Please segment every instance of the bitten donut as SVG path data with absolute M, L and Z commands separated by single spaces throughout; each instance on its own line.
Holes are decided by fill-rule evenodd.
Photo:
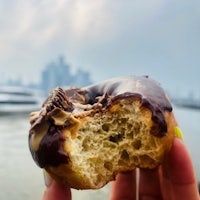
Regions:
M 160 84 L 146 76 L 131 76 L 110 79 L 97 84 L 82 88 L 72 88 L 66 89 L 56 88 L 49 94 L 40 111 L 32 112 L 30 116 L 29 146 L 33 158 L 39 167 L 43 168 L 58 182 L 68 187 L 79 189 L 97 189 L 102 187 L 110 181 L 114 180 L 118 173 L 132 170 L 136 168 L 143 168 L 152 169 L 161 164 L 166 153 L 170 149 L 174 135 L 174 129 L 176 122 L 172 110 L 172 106 Z

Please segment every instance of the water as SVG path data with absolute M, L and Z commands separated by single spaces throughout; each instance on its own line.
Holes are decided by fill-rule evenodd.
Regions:
M 12 116 L 0 116 L 0 185 L 1 190 L 0 195 L 0 199 L 13 200 L 37 200 L 41 199 L 43 192 L 45 188 L 43 178 L 42 170 L 36 166 L 34 162 L 31 157 L 28 147 L 29 115 L 14 115 Z M 175 107 L 174 109 L 176 117 L 183 132 L 185 141 L 186 144 L 192 157 L 197 177 L 200 182 L 200 144 L 199 146 L 200 138 L 200 111 L 178 108 Z M 108 199 L 110 185 L 109 185 L 100 190 L 94 191 L 89 190 L 83 191 L 72 190 L 73 200 L 83 199 L 92 200 Z

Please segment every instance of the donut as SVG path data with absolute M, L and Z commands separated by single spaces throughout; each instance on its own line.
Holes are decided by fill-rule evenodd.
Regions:
M 51 91 L 40 110 L 30 113 L 29 148 L 33 159 L 40 168 L 44 168 L 51 177 L 61 184 L 68 187 L 78 189 L 99 189 L 111 181 L 115 180 L 118 173 L 133 170 L 136 168 L 147 169 L 153 169 L 157 167 L 162 163 L 166 153 L 170 150 L 174 136 L 174 130 L 177 125 L 169 98 L 159 83 L 147 76 L 129 76 L 127 77 L 118 77 L 103 81 L 99 83 L 80 88 L 74 87 L 64 89 L 57 87 Z

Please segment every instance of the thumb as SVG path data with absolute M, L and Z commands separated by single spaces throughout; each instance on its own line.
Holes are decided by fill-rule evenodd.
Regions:
M 73 199 L 71 197 L 71 192 L 70 188 L 66 188 L 66 187 L 60 185 L 53 180 L 49 181 L 49 184 L 45 184 L 47 185 L 47 187 L 44 193 L 42 200 L 69 200 Z

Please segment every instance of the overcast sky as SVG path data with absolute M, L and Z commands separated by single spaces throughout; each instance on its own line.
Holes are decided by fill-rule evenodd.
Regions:
M 73 71 L 82 68 L 89 71 L 94 82 L 112 77 L 132 74 L 139 75 L 148 75 L 157 80 L 166 88 L 172 91 L 194 91 L 200 96 L 200 0 L 85 0 L 8 0 L 10 1 L 0 0 L 0 67 L 1 81 L 9 77 L 22 77 L 25 82 L 32 81 L 36 82 L 40 80 L 40 73 L 49 62 L 54 61 L 61 55 L 65 56 L 65 61 L 71 65 Z

